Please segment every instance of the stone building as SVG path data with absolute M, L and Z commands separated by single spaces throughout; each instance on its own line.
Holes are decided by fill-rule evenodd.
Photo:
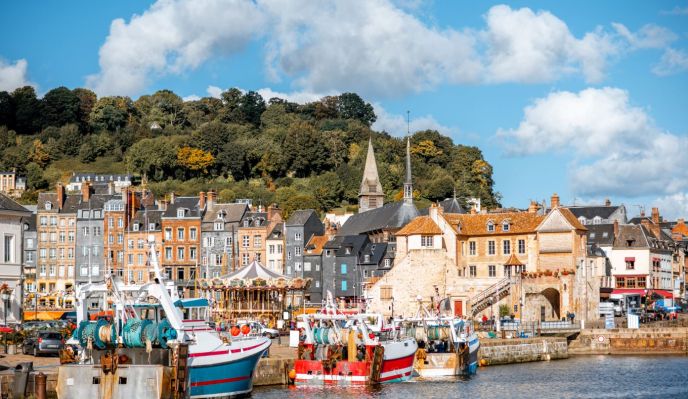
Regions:
M 19 198 L 26 189 L 26 178 L 21 176 L 17 175 L 16 171 L 0 171 L 0 193 L 3 193 L 11 197 Z
M 80 191 L 82 184 L 86 183 L 94 187 L 102 186 L 103 187 L 110 185 L 114 188 L 114 192 L 119 193 L 124 189 L 132 185 L 133 176 L 129 174 L 108 174 L 86 173 L 78 173 L 74 172 L 70 178 L 68 185 L 65 187 L 69 191 Z
M 322 235 L 324 232 L 324 227 L 316 212 L 311 209 L 294 211 L 285 224 L 285 234 L 286 254 L 285 275 L 292 277 L 304 277 L 303 258 L 304 249 L 305 245 L 313 235 Z
M 305 298 L 308 303 L 321 303 L 324 297 L 323 292 L 323 253 L 324 245 L 328 242 L 329 237 L 325 235 L 313 235 L 305 245 L 303 257 L 304 267 L 304 278 L 310 278 L 312 282 L 307 289 L 305 293 Z M 334 264 L 330 266 L 334 267 Z
M 105 269 L 105 228 L 104 223 L 105 203 L 117 197 L 112 195 L 94 194 L 93 189 L 88 182 L 81 185 L 81 200 L 77 207 L 76 227 L 75 260 L 76 267 L 75 280 L 77 284 L 89 282 L 103 281 Z
M 369 142 L 366 159 L 359 195 L 359 212 L 361 213 L 384 206 L 384 194 L 379 177 L 371 138 Z
M 196 281 L 200 274 L 200 256 L 199 252 L 201 236 L 201 223 L 205 207 L 205 196 L 202 192 L 199 197 L 178 197 L 172 194 L 169 202 L 163 211 L 161 218 L 163 234 L 162 265 L 166 272 L 176 283 L 181 293 L 186 297 L 195 297 Z
M 281 274 L 285 274 L 284 266 L 285 264 L 285 238 L 284 233 L 285 227 L 285 223 L 276 223 L 275 226 L 269 234 L 266 240 L 266 267 L 273 272 Z
M 22 218 L 23 230 L 23 256 L 22 260 L 23 264 L 24 288 L 24 292 L 27 294 L 36 294 L 36 268 L 38 256 L 37 250 L 38 244 L 36 213 L 31 213 L 30 215 Z
M 2 246 L 0 250 L 0 277 L 4 290 L 9 290 L 10 299 L 7 304 L 0 300 L 3 315 L 7 314 L 7 323 L 20 323 L 22 319 L 23 288 L 22 283 L 22 254 L 24 225 L 21 220 L 30 216 L 30 211 L 20 205 L 4 194 L 0 194 L 0 234 L 2 238 Z
M 126 232 L 127 245 L 126 252 L 126 281 L 139 284 L 146 283 L 151 281 L 151 271 L 149 261 L 149 246 L 148 239 L 152 236 L 156 244 L 156 250 L 159 260 L 160 258 L 163 239 L 162 230 L 162 218 L 163 210 L 157 209 L 152 207 L 148 207 L 137 211 L 128 225 Z
M 627 215 L 625 205 L 612 205 L 610 200 L 606 199 L 604 205 L 569 206 L 566 207 L 574 214 L 581 224 L 586 226 L 590 225 L 611 224 L 615 221 L 621 224 L 627 223 Z
M 264 212 L 260 206 L 256 211 L 249 211 L 244 214 L 239 227 L 238 240 L 239 238 L 238 249 L 240 263 L 239 268 L 249 265 L 254 259 L 262 263 L 266 258 L 266 239 L 268 235 L 273 229 L 276 224 L 283 222 L 280 209 L 273 205 Z
M 210 190 L 207 194 L 206 209 L 202 220 L 201 255 L 203 268 L 202 275 L 208 274 L 208 278 L 220 277 L 237 269 L 239 265 L 238 246 L 239 227 L 242 219 L 249 209 L 247 204 L 241 203 L 217 203 L 215 192 Z

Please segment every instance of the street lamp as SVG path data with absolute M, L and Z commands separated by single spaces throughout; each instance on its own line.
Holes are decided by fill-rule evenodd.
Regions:
M 2 292 L 1 296 L 3 301 L 4 307 L 4 324 L 6 328 L 7 326 L 7 312 L 10 302 L 10 295 L 9 290 L 5 289 L 7 290 L 2 291 Z M 5 352 L 7 355 L 7 333 L 4 333 L 4 346 Z

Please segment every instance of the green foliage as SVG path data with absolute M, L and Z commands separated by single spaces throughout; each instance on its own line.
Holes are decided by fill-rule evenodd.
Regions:
M 501 304 L 500 306 L 499 304 L 499 314 L 500 318 L 508 316 L 511 314 L 509 305 L 505 304 Z
M 373 140 L 379 175 L 388 202 L 399 198 L 405 177 L 405 140 L 370 130 L 376 117 L 372 106 L 354 93 L 344 93 L 301 105 L 277 98 L 266 101 L 258 93 L 229 89 L 218 99 L 209 97 L 186 102 L 170 90 L 161 90 L 133 101 L 127 97 L 112 96 L 99 98 L 90 89 L 58 87 L 49 91 L 39 100 L 33 87 L 22 87 L 11 93 L 0 92 L 0 169 L 13 169 L 28 176 L 28 183 L 33 193 L 68 177 L 72 172 L 133 173 L 146 177 L 151 189 L 159 195 L 172 191 L 188 195 L 211 189 L 217 190 L 221 201 L 249 198 L 265 206 L 277 201 L 287 217 L 294 209 L 311 208 L 324 211 L 342 206 L 356 207 L 369 137 Z M 494 192 L 493 170 L 478 148 L 454 144 L 450 138 L 431 129 L 411 134 L 414 200 L 424 205 L 449 197 L 455 188 L 460 201 L 477 196 L 487 208 L 499 206 L 500 195 Z

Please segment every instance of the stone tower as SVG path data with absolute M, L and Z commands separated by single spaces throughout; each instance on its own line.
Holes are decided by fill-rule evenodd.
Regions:
M 368 149 L 359 195 L 359 213 L 384 206 L 384 195 L 378 174 L 377 167 L 372 144 L 372 139 L 370 139 Z
M 411 170 L 410 149 L 410 140 L 411 139 L 407 138 L 406 159 L 406 178 L 404 183 L 403 194 L 403 199 L 405 203 L 409 204 L 413 204 L 413 197 L 412 174 Z

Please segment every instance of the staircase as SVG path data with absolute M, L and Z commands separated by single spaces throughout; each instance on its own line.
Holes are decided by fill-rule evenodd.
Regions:
M 473 317 L 494 303 L 509 295 L 511 287 L 514 282 L 512 278 L 507 277 L 501 280 L 479 293 L 468 301 L 468 305 L 471 310 L 471 313 Z

